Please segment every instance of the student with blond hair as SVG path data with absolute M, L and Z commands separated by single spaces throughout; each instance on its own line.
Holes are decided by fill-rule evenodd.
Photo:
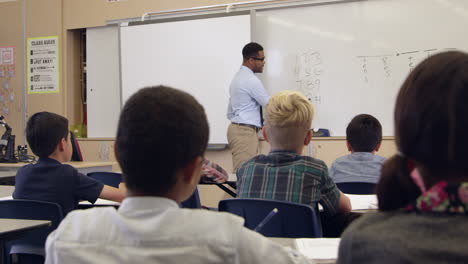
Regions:
M 265 140 L 271 144 L 271 152 L 267 155 L 259 155 L 245 162 L 237 172 L 238 184 L 237 193 L 239 198 L 257 198 L 279 200 L 312 205 L 319 203 L 323 206 L 325 216 L 332 217 L 339 213 L 349 213 L 351 209 L 349 198 L 339 191 L 335 184 L 329 176 L 326 164 L 322 161 L 309 156 L 301 155 L 304 147 L 310 143 L 312 135 L 311 128 L 314 111 L 313 106 L 301 93 L 292 91 L 283 91 L 273 96 L 266 105 L 265 118 L 265 125 L 262 130 Z

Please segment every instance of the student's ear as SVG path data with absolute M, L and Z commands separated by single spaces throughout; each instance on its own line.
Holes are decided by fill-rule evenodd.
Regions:
M 375 152 L 378 152 L 381 146 L 381 142 L 377 144 L 375 148 Z
M 353 150 L 349 142 L 347 140 L 346 142 L 347 148 L 349 152 L 353 152 Z
M 262 134 L 266 142 L 269 142 L 266 131 L 266 126 L 263 126 L 262 129 Z
M 67 142 L 65 138 L 62 138 L 57 146 L 57 149 L 61 152 L 63 152 L 65 149 L 66 144 L 67 146 Z
M 310 142 L 312 138 L 312 130 L 309 129 L 307 132 L 306 136 L 304 140 L 304 145 L 307 146 Z
M 183 175 L 183 181 L 187 183 L 192 183 L 197 182 L 194 184 L 197 184 L 200 179 L 201 175 L 201 169 L 204 158 L 200 156 L 198 156 L 191 161 L 182 169 Z

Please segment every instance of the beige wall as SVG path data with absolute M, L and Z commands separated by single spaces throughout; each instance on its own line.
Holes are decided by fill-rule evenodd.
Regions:
M 109 3 L 104 0 L 63 0 L 64 4 L 64 24 L 65 28 L 70 29 L 92 27 L 101 26 L 105 25 L 108 20 L 120 19 L 136 17 L 140 17 L 143 13 L 179 9 L 231 3 L 242 2 L 250 2 L 255 0 L 169 0 L 131 0 Z
M 23 68 L 24 64 L 22 18 L 22 7 L 21 2 L 6 2 L 0 4 L 0 46 L 15 46 L 14 57 L 14 63 L 15 75 L 12 77 L 8 77 L 7 68 L 0 65 L 5 71 L 5 76 L 0 78 L 0 94 L 6 97 L 12 93 L 15 101 L 11 102 L 5 97 L 5 101 L 0 103 L 0 115 L 4 115 L 3 108 L 9 108 L 9 114 L 4 116 L 13 130 L 13 134 L 17 136 L 16 143 L 19 144 L 23 144 L 23 127 L 22 112 Z M 2 86 L 5 81 L 9 82 L 10 86 L 9 90 L 5 90 Z M 0 135 L 4 133 L 4 128 L 0 128 Z
M 39 111 L 49 111 L 64 115 L 67 114 L 65 110 L 66 104 L 65 100 L 66 92 L 66 88 L 64 85 L 65 70 L 63 46 L 64 47 L 62 15 L 62 0 L 24 0 L 25 4 L 25 10 L 26 38 L 50 36 L 59 36 L 60 61 L 59 64 L 60 74 L 60 82 L 59 93 L 49 94 L 31 94 L 26 96 L 26 115 L 27 119 L 31 115 Z

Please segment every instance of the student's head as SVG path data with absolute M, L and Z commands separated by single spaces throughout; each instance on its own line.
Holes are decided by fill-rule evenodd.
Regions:
M 271 97 L 266 106 L 265 113 L 265 125 L 263 133 L 266 139 L 270 142 L 272 149 L 279 150 L 302 151 L 303 146 L 309 144 L 311 137 L 311 127 L 314 111 L 312 104 L 301 93 L 293 91 L 283 91 Z
M 452 182 L 466 181 L 468 177 L 468 105 L 465 101 L 468 97 L 468 54 L 454 51 L 437 54 L 428 58 L 416 67 L 409 75 L 399 91 L 395 108 L 395 136 L 396 144 L 400 154 L 393 157 L 384 164 L 381 179 L 377 188 L 380 210 L 392 210 L 403 207 L 416 198 L 422 193 L 416 184 L 416 178 L 421 179 L 425 188 L 429 188 L 439 181 L 444 180 Z M 422 176 L 419 178 L 417 171 Z
M 366 114 L 361 114 L 354 117 L 348 125 L 346 131 L 346 138 L 350 151 L 357 152 L 371 152 L 378 151 L 382 138 L 382 128 L 380 122 L 374 117 L 370 115 Z
M 122 169 L 128 191 L 142 195 L 165 196 L 177 186 L 188 186 L 181 199 L 184 200 L 190 196 L 197 184 L 200 176 L 203 156 L 207 146 L 209 131 L 208 123 L 203 107 L 188 93 L 168 87 L 159 86 L 143 88 L 131 96 L 125 104 L 120 116 L 115 147 L 117 159 Z
M 31 116 L 27 122 L 26 131 L 26 138 L 31 149 L 34 154 L 41 158 L 46 158 L 54 154 L 59 154 L 64 159 L 60 161 L 69 161 L 72 153 L 71 143 L 69 137 L 68 120 L 64 117 L 54 113 L 46 112 L 38 112 Z
M 263 72 L 263 68 L 265 64 L 265 57 L 263 49 L 263 47 L 257 43 L 253 42 L 251 42 L 244 46 L 243 51 L 242 49 L 243 61 L 243 65 L 248 67 L 255 73 L 259 73 Z

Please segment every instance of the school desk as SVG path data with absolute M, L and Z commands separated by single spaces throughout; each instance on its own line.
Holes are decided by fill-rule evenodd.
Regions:
M 4 243 L 12 240 L 17 239 L 22 235 L 26 233 L 31 230 L 49 226 L 51 225 L 51 221 L 47 220 L 35 220 L 13 219 L 8 219 L 0 219 L 0 264 L 3 264 L 4 258 Z

